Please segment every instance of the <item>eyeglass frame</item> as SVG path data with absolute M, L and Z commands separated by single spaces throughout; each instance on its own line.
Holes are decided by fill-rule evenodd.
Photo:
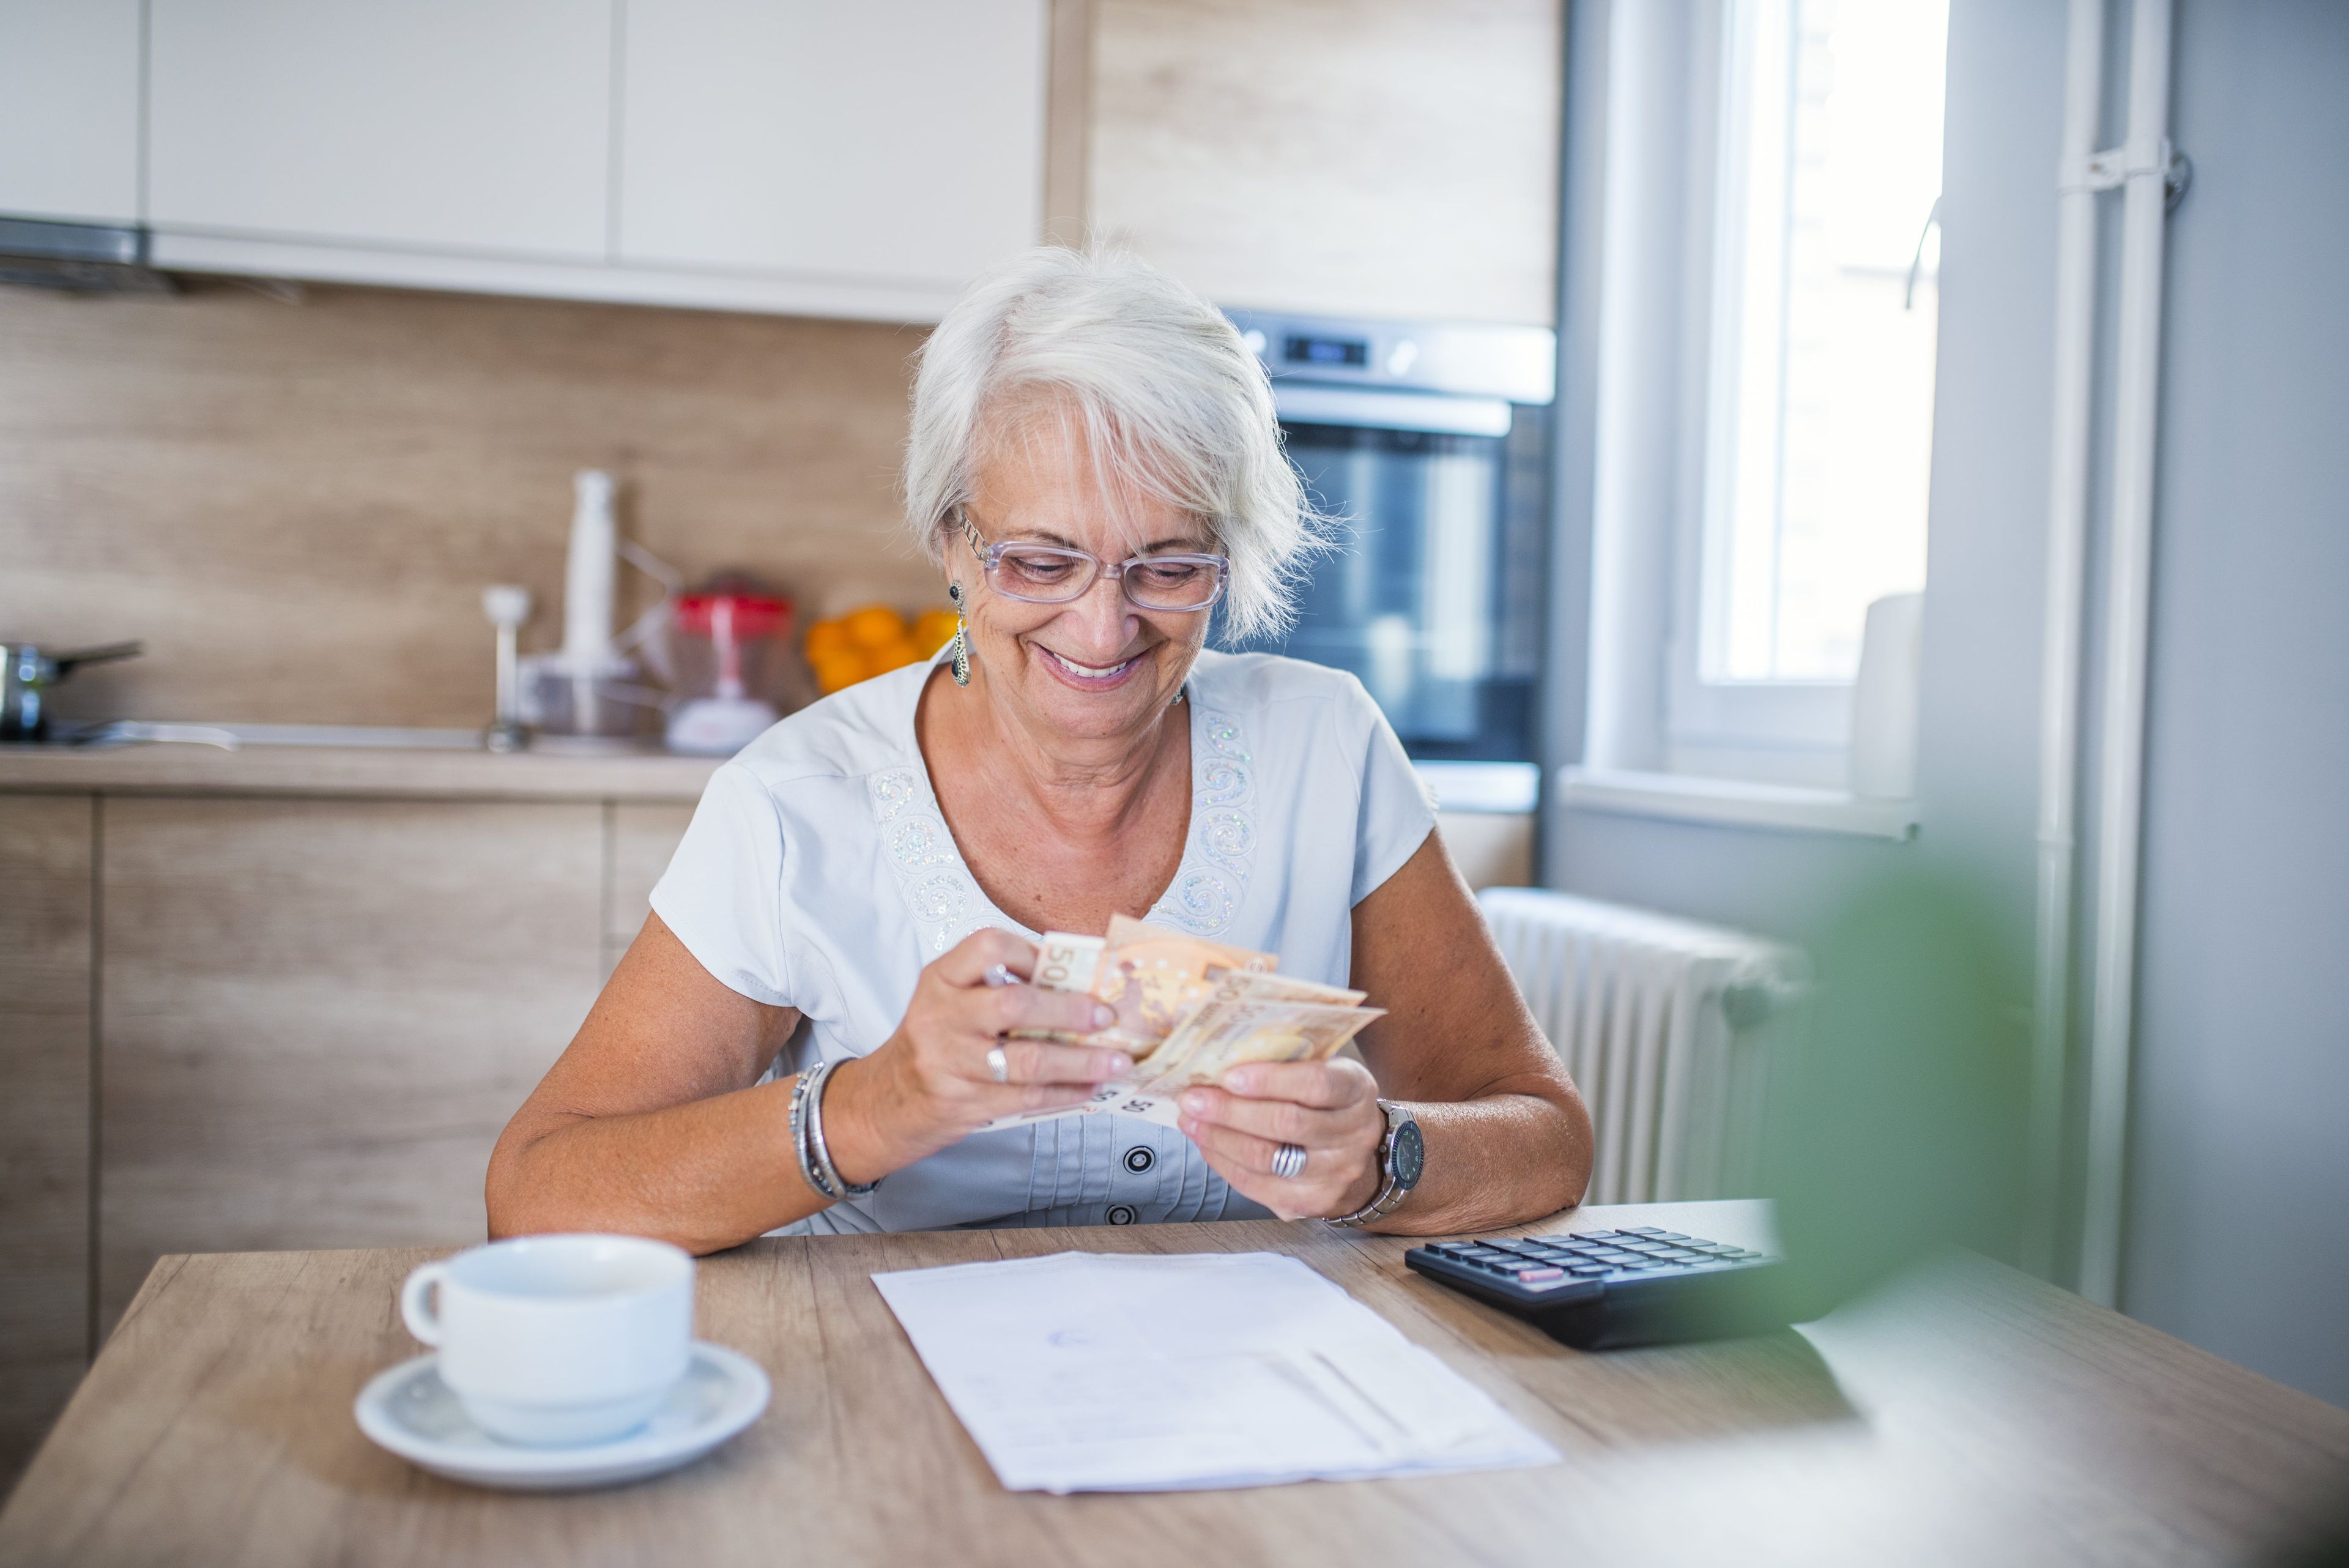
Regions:
M 1112 564 L 1080 548 L 1021 540 L 988 542 L 971 520 L 967 507 L 957 504 L 951 514 L 995 591 L 1019 603 L 1065 604 L 1080 600 L 1104 576 L 1115 580 L 1127 605 L 1150 613 L 1190 614 L 1208 610 L 1220 602 L 1229 586 L 1230 560 L 1226 555 L 1206 552 L 1172 552 L 1158 556 L 1136 555 Z M 995 574 L 1005 552 L 1017 545 L 1092 563 L 1093 571 L 1076 590 L 1063 598 L 1041 599 L 1007 590 L 996 584 Z M 1137 565 L 1185 562 L 1211 566 L 1216 573 L 1213 590 L 1206 600 L 1195 606 L 1146 605 L 1134 598 L 1124 574 Z

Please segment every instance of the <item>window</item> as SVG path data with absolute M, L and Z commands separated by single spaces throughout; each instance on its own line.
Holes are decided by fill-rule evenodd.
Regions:
M 1864 618 L 1872 600 L 1923 587 L 1937 319 L 1937 248 L 1928 237 L 1939 194 L 1947 15 L 1945 0 L 1727 0 L 1722 9 L 1700 450 L 1678 543 L 1667 730 L 1671 771 L 1840 786 Z

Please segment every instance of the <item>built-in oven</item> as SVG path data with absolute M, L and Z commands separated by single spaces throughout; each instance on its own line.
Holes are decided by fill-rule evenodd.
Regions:
M 1550 410 L 1555 387 L 1555 337 L 1547 328 L 1352 321 L 1236 310 L 1230 314 L 1269 372 L 1288 452 L 1318 508 L 1338 520 L 1334 546 L 1311 563 L 1296 624 L 1278 650 L 1354 672 L 1381 705 L 1413 758 L 1426 763 L 1510 764 L 1504 768 L 1424 767 L 1446 796 L 1472 791 L 1501 806 L 1495 793 L 1532 807 L 1547 566 Z

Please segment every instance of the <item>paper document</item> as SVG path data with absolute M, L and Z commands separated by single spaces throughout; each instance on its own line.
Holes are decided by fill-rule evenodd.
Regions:
M 1520 1467 L 1556 1462 L 1559 1455 L 1468 1381 L 1301 1262 L 1278 1253 L 1146 1255 L 1066 1252 L 1044 1257 L 880 1273 L 872 1276 L 933 1377 L 1007 1490 L 1052 1491 L 1185 1490 Z

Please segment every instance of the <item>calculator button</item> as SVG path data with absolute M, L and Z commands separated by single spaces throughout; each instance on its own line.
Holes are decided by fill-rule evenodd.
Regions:
M 1586 1262 L 1568 1265 L 1568 1272 L 1578 1278 L 1589 1278 L 1603 1275 L 1612 1272 L 1610 1265 Z
M 1547 1280 L 1557 1280 L 1564 1276 L 1565 1271 L 1556 1267 L 1537 1267 L 1517 1270 L 1514 1275 L 1520 1282 L 1530 1283 Z
M 1620 1230 L 1622 1234 L 1651 1238 L 1665 1234 L 1657 1227 L 1627 1227 Z

